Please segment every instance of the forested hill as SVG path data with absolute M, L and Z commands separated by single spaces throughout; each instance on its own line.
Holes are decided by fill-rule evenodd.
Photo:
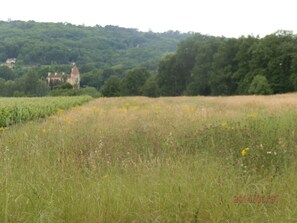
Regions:
M 45 65 L 68 64 L 75 61 L 79 66 L 91 63 L 94 67 L 107 68 L 117 67 L 121 69 L 126 69 L 141 66 L 151 70 L 157 70 L 158 62 L 163 55 L 171 51 L 175 51 L 177 43 L 191 35 L 190 33 L 184 34 L 174 31 L 170 31 L 163 33 L 141 32 L 136 29 L 127 28 L 123 28 L 116 26 L 107 26 L 103 27 L 98 25 L 94 27 L 78 26 L 66 23 L 40 23 L 32 21 L 27 22 L 19 21 L 10 21 L 8 22 L 0 21 L 0 62 L 4 62 L 8 58 L 17 58 L 18 64 L 31 65 Z
M 278 31 L 262 38 L 251 36 L 236 38 L 229 38 L 204 35 L 197 33 L 182 33 L 170 31 L 164 33 L 140 32 L 135 29 L 122 28 L 117 26 L 103 26 L 88 27 L 62 23 L 44 23 L 15 21 L 5 22 L 0 22 L 0 63 L 5 62 L 7 58 L 17 58 L 15 66 L 11 69 L 6 66 L 0 66 L 0 95 L 7 96 L 40 96 L 48 93 L 48 87 L 45 78 L 49 72 L 69 72 L 71 62 L 75 62 L 79 67 L 81 75 L 81 88 L 92 87 L 99 91 L 105 96 L 133 96 L 137 95 L 156 96 L 206 95 L 262 94 L 283 93 L 297 91 L 297 36 L 289 31 Z M 58 83 L 50 89 L 57 90 L 67 87 L 62 83 Z

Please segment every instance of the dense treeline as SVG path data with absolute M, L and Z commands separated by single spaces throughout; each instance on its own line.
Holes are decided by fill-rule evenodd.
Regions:
M 251 36 L 235 38 L 216 37 L 190 33 L 186 34 L 171 31 L 164 33 L 139 32 L 135 29 L 128 29 L 115 26 L 105 26 L 87 27 L 61 23 L 45 23 L 12 21 L 8 22 L 0 22 L 0 59 L 3 63 L 6 58 L 18 58 L 13 70 L 5 66 L 0 66 L 0 96 L 18 96 L 75 95 L 88 94 L 94 96 L 129 96 L 142 95 L 154 97 L 161 96 L 198 95 L 269 94 L 297 91 L 297 36 L 288 31 L 279 31 L 263 38 Z M 49 87 L 46 82 L 47 72 L 64 72 L 68 75 L 71 68 L 70 62 L 76 62 L 80 70 L 81 78 L 81 89 L 73 89 L 69 85 L 62 83 Z
M 94 97 L 98 97 L 102 94 L 104 96 L 130 96 L 143 95 L 155 97 L 160 95 L 155 74 L 150 72 L 146 68 L 140 67 L 129 69 L 124 71 L 115 69 L 97 69 L 81 74 L 81 89 L 73 88 L 69 83 L 61 82 L 56 82 L 51 85 L 47 84 L 46 77 L 48 72 L 62 72 L 69 74 L 72 65 L 41 66 L 24 68 L 17 66 L 12 69 L 4 65 L 0 67 L 0 96 L 9 97 L 38 96 L 38 97 L 47 95 L 56 96 L 66 96 L 89 95 Z
M 161 95 L 167 96 L 188 95 L 223 95 L 246 94 L 260 94 L 283 93 L 297 90 L 297 36 L 291 32 L 285 31 L 279 31 L 275 33 L 262 38 L 250 36 L 236 39 L 232 38 L 206 36 L 198 34 L 180 43 L 176 52 L 168 55 L 160 61 L 157 79 Z
M 297 37 L 292 32 L 284 31 L 279 31 L 275 33 L 262 38 L 250 36 L 246 37 L 234 38 L 216 37 L 197 34 L 183 41 L 179 44 L 176 52 L 167 55 L 160 61 L 157 75 L 149 75 L 136 69 L 132 72 L 128 72 L 124 77 L 113 76 L 106 81 L 102 89 L 102 94 L 106 96 L 133 95 L 160 96 L 197 95 L 223 95 L 266 94 L 291 92 L 297 90 Z M 139 77 L 134 74 L 138 72 Z M 132 89 L 128 91 L 124 89 Z
M 125 69 L 129 69 L 138 66 L 142 66 L 152 71 L 157 69 L 159 59 L 166 53 L 175 51 L 177 43 L 181 40 L 191 35 L 190 33 L 186 34 L 175 31 L 170 31 L 163 33 L 141 32 L 136 29 L 127 28 L 123 28 L 116 26 L 108 26 L 102 27 L 98 25 L 93 27 L 78 26 L 66 23 L 40 23 L 32 21 L 27 22 L 19 21 L 10 21 L 8 22 L 0 21 L 0 62 L 4 62 L 8 58 L 17 58 L 17 63 L 25 65 L 42 65 L 67 64 L 74 62 L 79 66 L 84 66 L 88 65 L 89 67 L 106 69 L 115 67 Z
M 103 96 L 111 97 L 118 96 L 137 96 L 142 95 L 152 97 L 156 97 L 160 96 L 160 91 L 156 80 L 156 76 L 150 73 L 144 68 L 138 67 L 140 68 L 135 68 L 127 71 L 123 77 L 120 77 L 116 75 L 113 75 L 109 77 L 101 88 L 101 92 Z

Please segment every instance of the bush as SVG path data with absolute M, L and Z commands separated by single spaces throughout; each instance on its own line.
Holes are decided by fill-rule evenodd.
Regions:
M 73 89 L 64 89 L 60 88 L 52 90 L 49 95 L 50 96 L 73 96 L 88 95 L 93 97 L 96 98 L 101 96 L 100 92 L 97 91 L 96 88 L 92 87 L 85 87 L 87 88 Z

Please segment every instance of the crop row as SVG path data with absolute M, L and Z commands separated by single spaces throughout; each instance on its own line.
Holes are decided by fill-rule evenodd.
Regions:
M 54 97 L 32 98 L 0 98 L 0 127 L 5 127 L 19 122 L 32 120 L 38 118 L 42 118 L 46 117 L 55 113 L 61 109 L 66 109 L 70 108 L 74 106 L 80 105 L 92 99 L 92 97 L 88 96 L 80 96 L 76 97 Z

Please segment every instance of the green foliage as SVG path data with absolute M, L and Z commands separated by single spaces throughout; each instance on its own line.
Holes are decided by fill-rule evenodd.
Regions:
M 256 75 L 261 75 L 265 77 L 270 86 L 266 86 L 263 93 L 267 94 L 274 93 L 283 93 L 292 91 L 296 89 L 296 77 L 293 75 L 297 73 L 297 37 L 290 32 L 284 31 L 279 31 L 260 39 L 252 36 L 245 37 L 241 37 L 237 39 L 231 38 L 206 36 L 197 34 L 181 42 L 178 46 L 176 53 L 164 57 L 159 63 L 158 78 L 158 83 L 161 90 L 161 95 L 168 96 L 185 95 L 221 95 L 248 94 L 251 83 Z
M 78 88 L 80 89 L 74 88 L 71 85 L 71 88 L 56 88 L 49 92 L 49 96 L 77 96 L 86 95 L 91 96 L 94 98 L 100 97 L 101 96 L 100 92 L 98 92 L 96 88 L 92 87 Z
M 106 97 L 116 97 L 121 95 L 120 85 L 120 81 L 121 82 L 119 77 L 115 75 L 111 75 L 104 85 L 101 90 L 102 95 Z
M 261 75 L 256 75 L 253 79 L 249 88 L 248 92 L 249 94 L 264 95 L 272 94 L 273 93 L 271 88 L 265 76 Z
M 96 69 L 91 72 L 87 73 L 81 75 L 81 81 L 80 83 L 82 87 L 87 86 L 94 87 L 98 90 L 103 86 L 104 82 L 106 79 L 106 77 L 104 77 L 104 71 L 100 69 Z
M 261 38 L 252 36 L 234 38 L 216 37 L 192 33 L 182 34 L 178 32 L 169 31 L 164 33 L 140 32 L 135 29 L 128 29 L 115 26 L 98 26 L 93 27 L 77 26 L 65 23 L 44 23 L 15 21 L 5 22 L 1 21 L 0 26 L 0 59 L 3 63 L 8 57 L 17 57 L 17 62 L 12 70 L 4 66 L 0 66 L 0 96 L 39 96 L 46 95 L 48 90 L 45 85 L 45 79 L 48 72 L 63 72 L 68 73 L 70 69 L 70 62 L 76 62 L 81 72 L 81 87 L 93 87 L 104 92 L 108 95 L 130 95 L 156 95 L 167 96 L 190 95 L 222 95 L 249 94 L 253 92 L 262 92 L 266 94 L 296 91 L 297 87 L 297 38 L 292 32 L 284 31 L 279 31 Z M 116 75 L 120 80 L 120 93 L 117 84 L 112 84 L 115 88 L 107 90 L 110 86 L 106 88 L 107 81 L 112 75 Z M 257 75 L 265 76 L 268 86 L 254 88 L 250 84 L 255 80 L 260 87 Z M 150 81 L 144 86 L 151 73 L 159 70 L 155 81 Z M 50 83 L 50 89 L 52 89 L 61 83 Z M 140 71 L 138 67 L 144 68 Z M 63 94 L 67 92 L 59 91 Z
M 290 82 L 294 91 L 297 91 L 297 74 L 296 73 L 292 73 L 290 77 Z
M 181 75 L 183 75 L 182 70 L 181 72 L 177 64 L 177 59 L 176 55 L 171 54 L 167 54 L 160 62 L 159 65 L 158 74 L 158 78 L 157 78 L 160 89 L 161 95 L 168 96 L 174 96 L 182 94 L 182 93 L 184 89 L 185 85 L 182 85 L 178 80 Z
M 92 87 L 87 87 L 83 88 L 75 89 L 78 90 L 80 93 L 77 95 L 88 95 L 94 97 L 92 98 L 97 98 L 101 96 L 100 92 L 99 91 L 98 92 L 96 88 Z
M 58 84 L 54 86 L 53 85 L 53 89 L 73 89 L 73 86 L 69 83 L 68 82 L 64 83 L 58 82 Z
M 123 95 L 142 95 L 142 87 L 149 75 L 148 69 L 156 72 L 158 61 L 164 53 L 175 51 L 177 44 L 180 40 L 192 35 L 169 31 L 164 33 L 140 32 L 135 29 L 131 29 L 121 28 L 117 26 L 109 26 L 103 27 L 99 26 L 91 27 L 77 26 L 66 23 L 39 23 L 32 21 L 27 22 L 17 21 L 10 21 L 8 22 L 0 21 L 0 62 L 4 62 L 8 58 L 17 58 L 16 63 L 13 69 L 4 66 L 0 66 L 0 96 L 43 96 L 47 94 L 49 90 L 45 80 L 49 72 L 69 73 L 71 62 L 76 62 L 80 69 L 81 75 L 81 87 L 93 87 L 98 90 L 102 89 L 108 95 L 120 95 L 120 92 L 107 86 L 103 86 L 112 75 L 116 75 L 120 78 L 124 76 L 123 74 L 127 73 L 127 77 L 123 79 Z M 84 90 L 64 90 L 70 87 L 59 81 L 49 83 L 50 90 L 54 90 L 50 95 L 81 95 Z M 87 92 L 87 94 L 98 96 L 98 92 Z M 140 66 L 145 68 L 141 70 L 133 69 Z
M 0 127 L 6 127 L 6 126 L 20 122 L 46 117 L 56 112 L 60 109 L 67 109 L 74 106 L 79 105 L 92 99 L 88 96 L 82 96 L 80 97 L 70 97 L 72 98 L 67 97 L 51 98 L 50 97 L 44 98 L 0 98 L 0 102 L 1 106 L 0 111 Z
M 142 88 L 142 92 L 144 96 L 153 97 L 159 97 L 160 95 L 160 91 L 156 77 L 157 76 L 150 76 L 146 81 L 143 86 Z
M 144 84 L 151 74 L 144 68 L 136 68 L 129 70 L 126 75 L 121 81 L 121 95 L 126 96 L 135 96 L 142 95 L 142 89 Z
M 26 95 L 31 96 L 44 96 L 47 94 L 48 88 L 47 84 L 46 82 L 39 79 L 39 75 L 37 73 L 33 72 L 29 72 L 29 73 L 22 77 L 23 81 L 22 83 L 23 87 L 23 91 L 24 91 Z
M 7 80 L 11 80 L 14 79 L 14 74 L 12 70 L 13 69 L 8 68 L 10 67 L 4 66 L 0 66 L 0 78 Z
M 0 96 L 12 97 L 13 96 L 38 96 L 38 97 L 47 95 L 49 89 L 47 84 L 44 80 L 40 79 L 39 75 L 35 72 L 31 70 L 20 78 L 13 80 L 9 80 L 5 81 L 0 79 L 0 84 L 1 88 L 0 92 Z
M 99 67 L 104 69 L 121 64 L 127 69 L 139 66 L 143 66 L 150 70 L 156 70 L 158 61 L 164 53 L 175 51 L 178 42 L 182 39 L 184 39 L 192 34 L 184 34 L 177 32 L 154 33 L 150 32 L 140 32 L 135 29 L 123 28 L 116 26 L 107 26 L 103 27 L 99 26 L 91 27 L 77 26 L 67 23 L 39 23 L 32 21 L 27 22 L 19 21 L 11 21 L 7 22 L 1 21 L 0 24 L 0 59 L 3 63 L 7 58 L 17 58 L 17 63 L 22 63 L 25 65 L 48 65 L 67 64 L 70 62 L 75 62 L 80 66 L 83 73 L 88 72 Z
M 3 95 L 5 94 L 5 86 L 6 88 L 5 84 L 5 80 L 1 78 L 0 79 L 0 95 L 4 96 Z

